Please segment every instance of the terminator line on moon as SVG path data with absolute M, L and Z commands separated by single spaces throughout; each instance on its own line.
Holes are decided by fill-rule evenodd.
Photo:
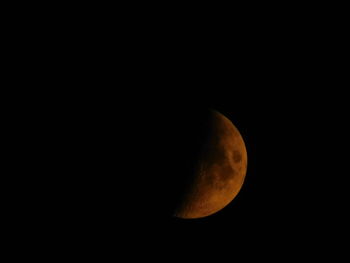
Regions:
M 193 180 L 189 186 L 184 198 L 177 208 L 174 215 L 177 217 L 186 219 L 206 217 L 217 212 L 226 206 L 237 196 L 243 184 L 247 169 L 247 154 L 245 145 L 242 137 L 238 130 L 228 118 L 216 111 L 211 111 L 209 127 L 209 134 L 206 140 L 201 151 L 195 171 Z

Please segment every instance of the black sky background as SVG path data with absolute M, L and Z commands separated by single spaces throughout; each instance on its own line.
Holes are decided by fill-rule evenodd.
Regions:
M 243 253 L 247 247 L 264 251 L 271 246 L 294 255 L 306 250 L 310 252 L 308 244 L 323 242 L 324 235 L 332 235 L 338 218 L 337 204 L 329 201 L 336 197 L 333 187 L 337 184 L 335 172 L 337 165 L 331 151 L 334 141 L 328 140 L 335 135 L 332 125 L 336 120 L 325 107 L 325 102 L 333 98 L 325 91 L 318 90 L 306 95 L 304 80 L 276 70 L 272 75 L 261 69 L 263 74 L 253 72 L 241 76 L 233 70 L 232 76 L 223 79 L 220 70 L 202 73 L 205 80 L 199 81 L 200 77 L 195 77 L 197 83 L 196 88 L 188 77 L 174 83 L 171 88 L 162 88 L 165 82 L 173 82 L 167 75 L 157 89 L 146 88 L 140 91 L 130 91 L 118 97 L 115 92 L 99 94 L 95 108 L 77 127 L 76 142 L 81 154 L 78 159 L 80 168 L 73 174 L 67 173 L 70 191 L 66 223 L 78 239 L 88 240 L 100 237 L 110 245 L 109 240 L 117 239 L 127 246 L 137 243 L 141 247 L 149 243 L 156 247 L 163 247 L 171 253 L 182 253 L 194 244 L 215 251 L 236 248 Z M 216 109 L 230 119 L 240 131 L 246 144 L 248 155 L 248 169 L 245 183 L 237 197 L 224 209 L 209 217 L 196 220 L 184 220 L 171 217 L 179 187 L 178 178 L 189 176 L 194 158 L 192 152 L 195 146 L 192 140 L 196 138 L 196 120 L 206 108 Z M 138 84 L 150 87 L 142 80 Z M 280 88 L 283 83 L 290 88 Z M 83 117 L 86 108 L 81 107 Z
M 310 243 L 319 248 L 328 246 L 342 230 L 340 226 L 343 220 L 345 191 L 340 190 L 340 182 L 346 174 L 339 166 L 348 155 L 341 154 L 346 123 L 346 97 L 339 76 L 345 69 L 332 59 L 340 57 L 335 46 L 326 45 L 324 30 L 296 29 L 290 24 L 269 23 L 263 24 L 242 20 L 236 30 L 208 26 L 200 31 L 194 26 L 183 32 L 174 31 L 167 27 L 154 32 L 141 23 L 132 30 L 122 27 L 112 35 L 108 29 L 88 27 L 67 30 L 64 38 L 45 35 L 48 44 L 38 47 L 45 53 L 36 72 L 41 76 L 35 85 L 51 88 L 27 92 L 41 103 L 31 103 L 37 114 L 22 113 L 32 118 L 30 126 L 36 131 L 34 118 L 43 127 L 36 135 L 43 141 L 40 173 L 51 175 L 38 178 L 35 182 L 48 199 L 37 193 L 37 210 L 45 215 L 37 220 L 46 228 L 45 235 L 76 248 L 99 247 L 105 250 L 130 248 L 160 257 L 164 250 L 169 257 L 181 257 L 187 253 L 204 256 L 211 254 L 226 256 L 226 252 L 235 253 L 245 258 L 256 255 L 271 257 L 278 249 L 286 258 L 297 257 L 305 252 L 313 254 Z M 231 120 L 241 133 L 246 144 L 248 155 L 248 168 L 245 182 L 238 196 L 226 208 L 211 216 L 196 220 L 184 220 L 171 217 L 175 205 L 179 183 L 178 179 L 190 175 L 196 147 L 197 121 L 208 108 L 217 110 Z M 35 83 L 36 74 L 29 74 L 25 80 Z M 56 67 L 48 67 L 53 60 Z

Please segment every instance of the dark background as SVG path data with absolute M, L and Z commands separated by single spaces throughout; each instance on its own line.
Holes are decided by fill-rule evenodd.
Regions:
M 27 201 L 30 208 L 28 215 L 44 230 L 44 236 L 74 250 L 90 248 L 121 252 L 126 248 L 135 250 L 129 256 L 138 256 L 138 252 L 161 257 L 163 250 L 169 256 L 183 258 L 186 253 L 203 256 L 234 254 L 246 258 L 258 255 L 268 258 L 276 256 L 275 250 L 281 252 L 286 258 L 297 257 L 305 252 L 311 255 L 315 252 L 311 247 L 328 248 L 342 231 L 340 227 L 345 209 L 342 203 L 346 192 L 340 189 L 342 179 L 347 175 L 339 166 L 347 156 L 341 153 L 346 123 L 346 99 L 340 75 L 344 73 L 338 48 L 342 35 L 322 25 L 305 27 L 291 23 L 279 23 L 279 18 L 262 22 L 245 19 L 234 22 L 234 28 L 208 24 L 177 30 L 178 25 L 169 25 L 153 30 L 155 26 L 131 21 L 112 30 L 108 27 L 94 27 L 95 22 L 75 27 L 71 25 L 60 31 L 61 25 L 50 25 L 48 30 L 37 32 L 45 41 L 34 42 L 23 56 L 24 62 L 19 66 L 32 69 L 29 74 L 19 77 L 37 88 L 19 93 L 26 99 L 28 94 L 36 99 L 27 101 L 32 110 L 21 113 L 30 120 L 24 127 L 26 140 L 37 152 L 27 153 L 36 160 L 27 163 L 37 175 L 28 179 L 39 191 L 31 191 L 37 201 Z M 198 129 L 197 122 L 208 107 L 217 110 L 230 119 L 240 131 L 246 144 L 248 155 L 248 169 L 245 182 L 239 194 L 226 208 L 209 217 L 196 220 L 183 220 L 172 217 L 181 178 L 190 174 L 196 148 Z M 32 30 L 28 39 L 38 39 Z
M 264 251 L 272 246 L 286 253 L 310 252 L 309 242 L 317 244 L 325 242 L 325 236 L 332 235 L 339 218 L 337 204 L 330 201 L 338 198 L 334 188 L 337 183 L 337 157 L 332 153 L 338 132 L 334 110 L 329 111 L 326 102 L 335 98 L 331 92 L 317 90 L 306 94 L 305 79 L 276 70 L 272 75 L 261 68 L 262 72 L 253 71 L 243 76 L 234 72 L 227 78 L 222 77 L 220 70 L 198 73 L 196 86 L 188 77 L 171 84 L 172 77 L 157 75 L 170 83 L 168 88 L 158 84 L 153 90 L 152 83 L 144 81 L 137 82 L 143 89 L 127 90 L 119 96 L 118 91 L 96 92 L 92 89 L 88 101 L 79 103 L 74 111 L 79 116 L 69 117 L 72 122 L 67 134 L 66 154 L 62 153 L 63 175 L 60 180 L 68 194 L 59 193 L 58 204 L 62 205 L 63 217 L 57 222 L 62 222 L 67 235 L 88 243 L 100 240 L 107 246 L 117 241 L 128 247 L 137 244 L 142 247 L 146 244 L 166 249 L 171 253 L 180 253 L 193 246 L 214 252 L 234 248 L 246 254 L 246 247 Z M 207 108 L 216 109 L 229 118 L 239 129 L 245 141 L 248 154 L 248 168 L 246 180 L 240 193 L 226 208 L 209 217 L 196 220 L 183 220 L 171 217 L 181 183 L 179 179 L 190 174 L 193 162 L 197 135 L 196 122 Z M 85 91 L 72 101 L 84 101 L 79 98 Z

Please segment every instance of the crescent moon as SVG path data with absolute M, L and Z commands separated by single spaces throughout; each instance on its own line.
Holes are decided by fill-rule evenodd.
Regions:
M 175 216 L 181 218 L 188 219 L 205 217 L 214 214 L 229 204 L 238 194 L 243 184 L 246 175 L 247 167 L 247 151 L 242 137 L 240 133 L 230 120 L 220 113 L 216 111 L 211 111 L 211 114 L 208 129 L 209 133 L 201 151 L 195 171 L 194 176 L 182 201 L 175 212 Z

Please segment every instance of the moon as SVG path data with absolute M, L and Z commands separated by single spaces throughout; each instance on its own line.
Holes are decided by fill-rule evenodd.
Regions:
M 208 134 L 202 145 L 199 155 L 197 164 L 195 166 L 193 177 L 190 181 L 184 196 L 177 208 L 174 215 L 179 218 L 187 219 L 202 218 L 214 214 L 229 204 L 238 194 L 243 184 L 246 175 L 247 167 L 247 153 L 244 141 L 240 133 L 230 120 L 217 111 L 212 110 L 207 124 Z

